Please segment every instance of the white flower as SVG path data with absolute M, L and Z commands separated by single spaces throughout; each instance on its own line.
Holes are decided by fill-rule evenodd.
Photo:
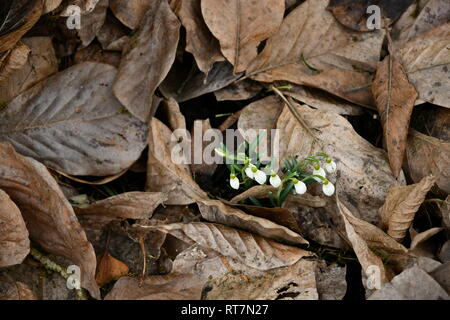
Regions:
M 337 166 L 335 162 L 330 158 L 327 158 L 326 161 L 325 166 L 324 164 L 326 171 L 328 171 L 330 173 L 334 173 L 336 170 Z
M 294 182 L 295 192 L 297 194 L 301 194 L 299 195 L 306 193 L 307 189 L 307 187 L 305 183 L 294 178 L 292 181 Z
M 270 183 L 273 187 L 278 188 L 281 184 L 281 180 L 279 176 L 273 171 L 272 171 L 270 175 L 269 183 L 270 181 Z
M 265 184 L 267 178 L 265 173 L 263 171 L 259 170 L 258 170 L 254 173 L 254 177 L 257 182 L 261 185 Z
M 234 174 L 230 174 L 230 185 L 233 189 L 238 190 L 240 185 L 240 181 L 239 180 Z
M 252 165 L 254 164 L 249 164 L 245 169 L 245 173 L 250 179 L 254 179 L 255 177 L 255 173 L 259 170 L 257 170 L 256 166 Z
M 314 166 L 313 175 L 321 176 L 325 178 L 326 176 L 325 170 L 318 165 L 316 165 Z M 322 179 L 321 179 L 317 177 L 312 177 L 318 182 L 322 182 Z
M 330 181 L 326 179 L 323 183 L 323 187 L 322 187 L 324 194 L 328 196 L 332 196 L 333 195 L 335 191 L 335 187 L 334 186 Z

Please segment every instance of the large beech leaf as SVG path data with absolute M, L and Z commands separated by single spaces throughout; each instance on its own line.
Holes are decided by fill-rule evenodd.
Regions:
M 391 54 L 385 58 L 378 68 L 372 88 L 377 107 L 381 117 L 388 154 L 392 171 L 395 177 L 398 177 L 401 171 L 403 160 L 405 153 L 410 119 L 416 99 L 418 95 L 414 87 L 409 82 L 407 76 L 397 58 Z
M 89 175 L 98 176 L 115 174 L 132 165 L 139 157 L 147 142 L 147 125 L 124 111 L 123 107 L 112 94 L 111 86 L 117 72 L 115 68 L 106 64 L 87 62 L 72 67 L 51 77 L 46 81 L 40 83 L 16 97 L 0 115 L 0 140 L 11 142 L 19 153 L 43 162 L 48 166 L 73 175 Z
M 285 4 L 284 0 L 261 0 L 257 1 L 239 0 L 227 1 L 229 0 L 201 0 L 201 7 L 204 19 L 210 30 L 219 41 L 224 55 L 234 66 L 234 70 L 236 73 L 245 71 L 248 66 L 257 55 L 257 51 L 259 43 L 273 35 L 278 29 L 283 19 Z
M 28 232 L 20 211 L 14 203 L 4 191 L 0 189 L 0 267 L 5 267 L 21 263 L 29 253 L 30 247 L 30 243 L 28 237 Z
M 247 76 L 259 81 L 270 82 L 277 80 L 286 80 L 297 84 L 310 86 L 322 89 L 340 97 L 364 106 L 373 107 L 374 103 L 370 90 L 370 86 L 372 78 L 371 73 L 376 69 L 385 32 L 379 30 L 369 33 L 361 33 L 350 30 L 340 25 L 326 8 L 329 0 L 307 0 L 289 14 L 284 20 L 278 32 L 268 40 L 264 49 L 247 69 Z
M 381 207 L 379 211 L 384 229 L 386 229 L 388 234 L 395 239 L 400 242 L 403 240 L 413 221 L 416 213 L 423 202 L 427 194 L 433 186 L 436 180 L 436 178 L 432 176 L 425 176 L 419 183 L 412 185 L 395 187 L 389 190 L 387 196 L 385 204 Z
M 59 188 L 57 183 L 45 167 L 35 160 L 19 155 L 9 143 L 0 143 L 0 188 L 5 191 L 19 208 L 26 224 L 31 239 L 46 251 L 66 258 L 81 269 L 81 285 L 88 290 L 94 298 L 100 298 L 100 293 L 95 281 L 96 258 L 94 250 L 91 244 L 87 239 L 84 231 L 80 225 L 71 206 Z
M 214 250 L 227 257 L 233 258 L 238 260 L 250 267 L 260 270 L 266 270 L 293 265 L 302 258 L 312 254 L 308 251 L 278 243 L 253 234 L 217 224 L 205 223 L 191 223 L 187 224 L 174 224 L 159 226 L 158 229 L 167 232 L 181 240 L 195 244 Z
M 151 114 L 154 97 L 154 92 L 161 83 L 168 73 L 174 61 L 179 38 L 180 23 L 167 2 L 167 0 L 153 0 L 150 4 L 142 21 L 142 25 L 138 32 L 130 41 L 130 45 L 121 61 L 117 78 L 114 84 L 114 92 L 117 97 L 128 110 L 134 115 L 143 121 L 148 121 Z

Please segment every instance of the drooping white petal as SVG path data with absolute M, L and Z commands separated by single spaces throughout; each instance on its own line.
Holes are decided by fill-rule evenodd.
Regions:
M 233 189 L 238 190 L 240 185 L 240 182 L 238 178 L 236 177 L 230 177 L 230 185 Z
M 303 194 L 306 193 L 307 189 L 307 187 L 305 183 L 301 181 L 298 181 L 298 182 L 294 184 L 295 189 L 295 193 L 299 194 Z
M 273 187 L 278 188 L 281 184 L 281 180 L 279 176 L 277 175 L 273 175 L 275 176 L 271 176 L 269 180 L 270 183 Z
M 329 164 L 328 162 L 324 164 L 326 171 L 330 173 L 334 173 L 336 171 L 337 167 L 336 163 L 333 161 L 332 160 Z
M 324 169 L 320 167 L 319 169 L 314 169 L 313 171 L 313 175 L 316 175 L 321 176 L 325 178 L 326 177 L 326 173 Z M 322 179 L 318 178 L 319 177 L 314 177 L 314 179 L 318 182 L 322 182 Z
M 334 195 L 335 189 L 334 185 L 331 182 L 327 181 L 329 182 L 324 183 L 322 188 L 325 195 L 330 196 Z
M 254 176 L 256 181 L 261 185 L 265 184 L 267 178 L 266 174 L 263 171 L 259 170 L 254 174 Z
M 251 167 L 250 166 L 246 168 L 245 169 L 245 173 L 250 179 L 254 179 L 254 174 Z

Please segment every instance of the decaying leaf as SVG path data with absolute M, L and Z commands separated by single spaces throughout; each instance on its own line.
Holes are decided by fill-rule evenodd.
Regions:
M 423 178 L 429 175 L 436 177 L 436 183 L 438 190 L 447 194 L 450 193 L 450 143 L 421 133 L 411 129 L 408 136 L 407 157 L 408 170 L 410 175 L 414 182 L 418 183 Z
M 139 25 L 151 3 L 152 2 L 158 2 L 151 0 L 110 0 L 110 6 L 111 10 L 114 14 L 123 24 L 131 29 L 136 29 Z
M 128 266 L 126 264 L 110 255 L 107 251 L 105 253 L 98 257 L 97 269 L 95 279 L 97 283 L 100 287 L 110 282 L 128 274 L 129 270 Z
M 231 2 L 224 0 L 201 0 L 201 9 L 206 23 L 213 34 L 219 40 L 223 54 L 234 67 L 234 73 L 244 72 L 255 57 L 256 58 L 258 52 L 257 49 L 260 42 L 267 39 L 277 31 L 282 21 L 285 8 L 284 0 L 262 0 L 256 1 L 236 0 Z
M 216 128 L 216 136 L 211 136 L 210 134 L 214 128 L 211 127 L 210 120 L 206 119 L 207 120 L 195 120 L 191 134 L 192 139 L 191 144 L 191 150 L 194 150 L 191 156 L 191 163 L 190 167 L 193 174 L 197 175 L 198 174 L 206 176 L 212 176 L 214 173 L 218 165 L 214 163 L 206 163 L 204 159 L 196 159 L 195 150 L 203 150 L 202 157 L 208 156 L 208 159 L 213 159 L 217 156 L 212 148 L 207 149 L 211 142 L 217 142 L 219 135 Z M 209 150 L 209 154 L 205 153 Z M 205 141 L 202 140 L 205 138 Z
M 299 234 L 287 228 L 264 218 L 250 215 L 237 208 L 229 206 L 218 200 L 203 200 L 198 202 L 198 205 L 203 218 L 211 222 L 224 224 L 228 226 L 242 229 L 276 241 L 292 244 L 308 244 L 308 242 Z
M 0 113 L 0 140 L 11 142 L 18 152 L 41 161 L 48 166 L 73 175 L 91 175 L 96 176 L 113 175 L 127 168 L 138 159 L 147 143 L 147 125 L 124 111 L 122 106 L 112 94 L 111 86 L 117 72 L 115 68 L 105 64 L 86 62 L 72 67 L 51 77 L 19 95 Z
M 264 49 L 253 62 L 247 70 L 247 76 L 259 81 L 270 82 L 277 80 L 284 80 L 321 89 L 352 102 L 373 108 L 374 104 L 370 91 L 371 77 L 370 73 L 375 71 L 379 58 L 380 50 L 384 37 L 384 33 L 381 29 L 370 33 L 361 33 L 344 28 L 335 19 L 332 14 L 325 9 L 328 4 L 328 0 L 307 0 L 295 9 L 286 17 L 277 33 L 268 40 Z
M 6 267 L 21 263 L 29 253 L 30 247 L 30 243 L 28 237 L 28 232 L 20 211 L 14 203 L 4 191 L 0 189 L 0 267 Z
M 28 46 L 23 43 L 19 42 L 5 57 L 1 59 L 0 64 L 0 83 L 4 83 L 8 78 L 12 74 L 17 71 L 23 68 L 28 59 L 31 50 Z M 2 96 L 0 98 L 1 100 L 5 101 Z
M 134 115 L 142 121 L 148 121 L 152 110 L 154 92 L 166 76 L 175 58 L 176 49 L 178 44 L 180 24 L 176 16 L 171 10 L 167 0 L 157 0 L 151 1 L 143 19 L 141 27 L 138 32 L 130 41 L 129 47 L 122 59 L 118 74 L 114 84 L 114 93 L 121 103 Z
M 395 177 L 399 176 L 401 170 L 406 148 L 410 119 L 416 99 L 418 95 L 414 87 L 409 83 L 408 78 L 396 57 L 392 54 L 385 58 L 378 68 L 372 88 L 373 93 L 381 119 L 391 168 Z
M 191 223 L 187 224 L 175 224 L 160 226 L 157 228 L 162 231 L 167 232 L 183 241 L 190 243 L 195 243 L 203 247 L 214 250 L 225 256 L 239 260 L 248 266 L 260 270 L 266 270 L 293 265 L 302 258 L 311 255 L 310 252 L 294 247 L 281 244 L 247 232 L 241 231 L 217 224 L 205 223 Z
M 218 102 L 219 101 L 230 101 L 247 100 L 255 96 L 263 90 L 263 86 L 260 84 L 247 79 L 245 80 L 233 83 L 226 87 L 222 89 L 215 91 L 214 94 Z
M 43 14 L 49 13 L 50 12 L 58 8 L 59 6 L 62 2 L 62 0 L 44 0 L 44 5 Z
M 0 143 L 0 188 L 4 190 L 19 208 L 27 227 L 31 239 L 49 253 L 62 256 L 81 268 L 81 285 L 88 290 L 94 298 L 100 298 L 100 293 L 95 281 L 96 258 L 92 245 L 88 242 L 85 233 L 79 224 L 72 208 L 59 188 L 56 182 L 44 166 L 35 160 L 17 154 L 9 143 Z
M 223 61 L 224 59 L 220 51 L 220 47 L 219 43 L 209 30 L 203 19 L 201 9 L 201 0 L 184 0 L 180 2 L 180 6 L 176 12 L 180 19 L 182 24 L 186 30 L 186 51 L 187 51 L 193 54 L 199 69 L 206 74 L 210 71 L 214 63 L 219 61 Z
M 83 27 L 78 30 L 78 33 L 83 45 L 84 46 L 88 46 L 94 39 L 96 35 L 104 24 L 106 16 L 109 3 L 109 0 L 99 0 L 95 8 L 90 12 L 81 15 L 80 19 L 82 19 Z
M 432 176 L 426 176 L 418 183 L 413 185 L 396 187 L 392 188 L 388 191 L 386 201 L 379 211 L 383 228 L 386 230 L 388 234 L 399 242 L 403 240 L 414 219 L 416 213 L 429 191 L 433 186 L 436 180 L 436 178 Z
M 168 192 L 168 198 L 165 204 L 174 205 L 181 205 L 190 204 L 202 199 L 208 199 L 206 194 L 197 184 L 192 177 L 190 169 L 187 164 L 182 164 L 183 159 L 186 160 L 182 147 L 178 144 L 181 150 L 176 148 L 178 141 L 175 141 L 169 128 L 156 118 L 152 118 L 150 122 L 148 167 L 146 189 L 147 191 L 162 192 Z M 176 156 L 180 164 L 173 162 Z
M 14 282 L 9 289 L 4 295 L 0 296 L 0 300 L 37 300 L 36 296 L 32 290 L 25 284 L 21 282 L 14 281 Z
M 167 200 L 167 195 L 159 192 L 129 192 L 110 197 L 103 200 L 97 201 L 91 204 L 79 207 L 74 206 L 75 213 L 79 215 L 97 215 L 114 218 L 115 217 L 127 219 L 143 219 L 150 218 L 154 210 L 161 204 Z

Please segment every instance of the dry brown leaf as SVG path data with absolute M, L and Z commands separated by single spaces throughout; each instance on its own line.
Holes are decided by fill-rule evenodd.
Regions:
M 216 38 L 219 40 L 221 48 L 223 54 L 234 67 L 234 72 L 237 73 L 245 71 L 251 62 L 256 58 L 258 45 L 276 32 L 280 26 L 283 18 L 285 7 L 284 0 L 261 0 L 257 1 L 237 0 L 231 2 L 226 0 L 201 0 L 201 8 L 203 16 L 207 25 Z
M 44 5 L 43 14 L 49 13 L 50 12 L 58 8 L 62 2 L 62 0 L 44 0 Z
M 80 48 L 75 52 L 74 63 L 77 64 L 89 61 L 92 62 L 97 62 L 101 63 L 108 64 L 117 68 L 119 67 L 121 59 L 121 53 L 117 52 L 102 50 L 101 46 L 97 43 L 93 43 L 86 47 Z
M 182 129 L 186 130 L 186 121 L 184 115 L 181 113 L 179 105 L 176 100 L 172 99 L 174 98 L 170 98 L 166 100 L 164 100 L 163 107 L 166 113 L 168 122 L 171 130 L 174 131 L 178 129 Z
M 290 266 L 294 264 L 304 257 L 312 255 L 307 251 L 278 243 L 253 234 L 221 225 L 208 223 L 199 223 L 179 224 L 172 224 L 157 227 L 160 230 L 169 233 L 177 238 L 186 242 L 199 245 L 203 247 L 217 251 L 224 256 L 236 259 L 250 267 L 259 270 L 268 270 L 276 268 Z
M 114 14 L 123 24 L 131 29 L 136 29 L 139 25 L 145 14 L 147 10 L 150 6 L 152 2 L 158 2 L 153 0 L 110 0 L 110 6 L 111 10 Z
M 117 51 L 122 52 L 130 40 L 129 33 L 125 27 L 117 23 L 117 22 L 111 15 L 107 15 L 104 23 L 100 30 L 96 34 L 97 38 L 101 45 L 104 50 Z
M 443 228 L 432 228 L 423 232 L 414 234 L 414 236 L 413 237 L 411 232 L 411 240 L 410 249 L 413 250 L 418 247 L 425 242 L 435 235 L 445 229 Z
M 78 207 L 74 206 L 75 213 L 79 215 L 100 215 L 114 218 L 115 217 L 127 219 L 143 219 L 150 218 L 156 208 L 167 200 L 167 195 L 159 192 L 128 192 L 104 199 L 85 206 Z
M 4 19 L 6 20 L 0 22 L 0 53 L 8 50 L 14 47 L 24 34 L 37 22 L 41 15 L 43 9 L 44 3 L 42 0 L 15 0 L 13 1 L 9 1 L 2 6 L 5 11 Z
M 201 199 L 207 199 L 208 197 L 205 192 L 201 189 L 193 179 L 191 173 L 189 166 L 185 164 L 176 164 L 171 157 L 177 142 L 172 140 L 172 133 L 169 128 L 156 118 L 152 118 L 150 122 L 148 167 L 147 176 L 146 190 L 156 192 L 165 192 L 169 194 L 166 204 L 171 205 L 184 205 L 193 203 Z
M 230 101 L 247 100 L 252 98 L 256 95 L 263 90 L 263 86 L 259 83 L 250 81 L 248 79 L 233 83 L 226 87 L 222 89 L 215 91 L 214 94 L 217 101 Z
M 116 96 L 127 109 L 135 116 L 143 121 L 148 121 L 152 110 L 154 92 L 161 83 L 168 73 L 174 61 L 179 38 L 179 34 L 180 24 L 176 16 L 171 10 L 167 0 L 157 0 L 152 1 L 143 19 L 141 27 L 135 36 L 130 40 L 129 47 L 124 54 L 113 89 Z
M 419 94 L 419 98 L 415 104 L 426 102 L 445 107 L 450 109 L 450 81 L 448 81 L 448 76 L 450 68 L 450 56 L 448 53 L 450 46 L 450 22 L 442 25 L 421 34 L 412 40 L 404 44 L 398 49 L 397 56 L 408 76 L 410 82 L 412 83 Z
M 409 126 L 411 116 L 417 95 L 415 88 L 410 84 L 402 66 L 395 56 L 392 54 L 385 58 L 378 68 L 372 88 L 373 93 L 381 119 L 391 168 L 395 177 L 398 177 L 401 171 L 403 161 L 405 153 Z
M 128 266 L 126 264 L 110 255 L 108 252 L 106 252 L 97 258 L 97 269 L 95 279 L 98 285 L 101 287 L 106 284 L 128 274 L 129 270 Z
M 268 196 L 270 192 L 275 193 L 278 189 L 273 187 L 269 185 L 256 185 L 258 186 L 254 186 L 247 190 L 236 196 L 230 200 L 230 203 L 236 204 L 251 197 L 254 197 L 260 199 L 264 198 L 268 198 Z
M 186 51 L 192 53 L 196 61 L 198 68 L 203 72 L 207 74 L 212 69 L 214 62 L 223 61 L 224 59 L 221 53 L 219 42 L 214 37 L 209 30 L 203 19 L 201 9 L 201 0 L 181 0 L 178 10 L 176 12 L 180 19 L 182 24 L 186 30 Z
M 28 232 L 20 211 L 14 203 L 4 191 L 0 189 L 0 267 L 6 267 L 22 263 L 22 262 L 28 254 L 30 249 L 30 242 L 28 236 Z
M 116 69 L 109 65 L 91 62 L 86 62 L 67 69 L 32 87 L 15 98 L 0 114 L 0 141 L 10 141 L 20 153 L 43 162 L 47 166 L 72 175 L 88 175 L 97 176 L 114 175 L 131 166 L 140 156 L 147 143 L 147 125 L 126 112 L 112 93 L 111 86 L 117 73 Z
M 8 77 L 17 71 L 23 68 L 28 59 L 31 50 L 28 46 L 21 42 L 19 42 L 0 62 L 0 83 L 7 81 Z M 1 96 L 0 100 L 4 100 Z
M 269 220 L 259 217 L 250 215 L 236 208 L 229 206 L 218 200 L 202 200 L 197 202 L 203 218 L 211 222 L 224 224 L 228 226 L 242 229 L 276 241 L 292 244 L 308 244 L 308 242 L 299 234 L 283 226 L 277 224 Z
M 326 8 L 329 0 L 307 0 L 289 14 L 284 20 L 278 32 L 268 40 L 264 49 L 250 66 L 247 71 L 247 76 L 259 81 L 270 82 L 277 80 L 284 80 L 325 90 L 337 96 L 364 106 L 373 107 L 374 103 L 370 90 L 370 86 L 372 78 L 370 74 L 376 69 L 384 37 L 384 33 L 381 29 L 370 33 L 361 33 L 344 28 L 340 25 Z
M 32 290 L 25 284 L 21 282 L 15 281 L 14 282 L 14 283 L 4 295 L 0 296 L 0 300 L 37 300 L 36 296 Z
M 353 249 L 362 267 L 362 270 L 368 278 L 372 272 L 370 270 L 374 267 L 378 268 L 380 279 L 381 284 L 388 282 L 385 267 L 381 259 L 373 252 L 371 250 L 364 239 L 362 237 L 355 229 L 352 223 L 347 219 L 353 217 L 352 213 L 337 199 L 337 204 L 339 212 L 344 221 L 345 225 L 345 230 L 347 237 L 350 242 Z
M 218 167 L 217 163 L 206 163 L 205 158 L 201 159 L 196 159 L 195 154 L 195 150 L 204 150 L 203 151 L 202 155 L 207 157 L 209 159 L 213 159 L 217 156 L 215 152 L 209 145 L 212 143 L 217 143 L 220 141 L 217 141 L 220 136 L 217 131 L 219 129 L 214 129 L 211 127 L 210 120 L 206 119 L 207 120 L 195 120 L 194 123 L 191 134 L 192 139 L 191 144 L 191 150 L 194 150 L 191 156 L 191 163 L 190 167 L 193 174 L 198 175 L 202 175 L 206 177 L 211 177 L 214 173 L 217 167 Z M 216 130 L 217 136 L 210 136 L 210 132 L 212 132 L 212 130 Z M 202 149 L 198 149 L 201 145 Z
M 25 45 L 29 47 L 31 51 L 24 66 L 5 79 L 0 81 L 0 102 L 8 102 L 22 92 L 28 89 L 40 81 L 57 72 L 58 70 L 58 63 L 52 43 L 52 39 L 49 37 L 34 37 L 30 38 L 23 38 L 22 41 Z
M 108 7 L 109 3 L 109 0 L 99 0 L 93 11 L 82 14 L 80 18 L 82 21 L 83 26 L 78 30 L 78 34 L 82 42 L 82 45 L 86 47 L 93 41 L 96 35 L 99 31 L 103 25 L 105 21 Z
M 79 224 L 71 206 L 59 188 L 56 182 L 44 166 L 35 160 L 19 155 L 9 143 L 0 143 L 0 188 L 5 191 L 19 208 L 25 221 L 31 239 L 46 251 L 53 254 L 63 256 L 81 268 L 81 285 L 88 290 L 94 298 L 100 298 L 100 293 L 95 281 L 96 259 L 94 249 L 87 239 L 85 233 Z
M 416 213 L 419 208 L 425 199 L 426 195 L 433 186 L 436 180 L 434 176 L 426 176 L 418 183 L 413 185 L 396 187 L 392 188 L 388 191 L 386 201 L 379 211 L 383 229 L 387 230 L 388 234 L 399 242 L 403 240 L 414 219 Z

